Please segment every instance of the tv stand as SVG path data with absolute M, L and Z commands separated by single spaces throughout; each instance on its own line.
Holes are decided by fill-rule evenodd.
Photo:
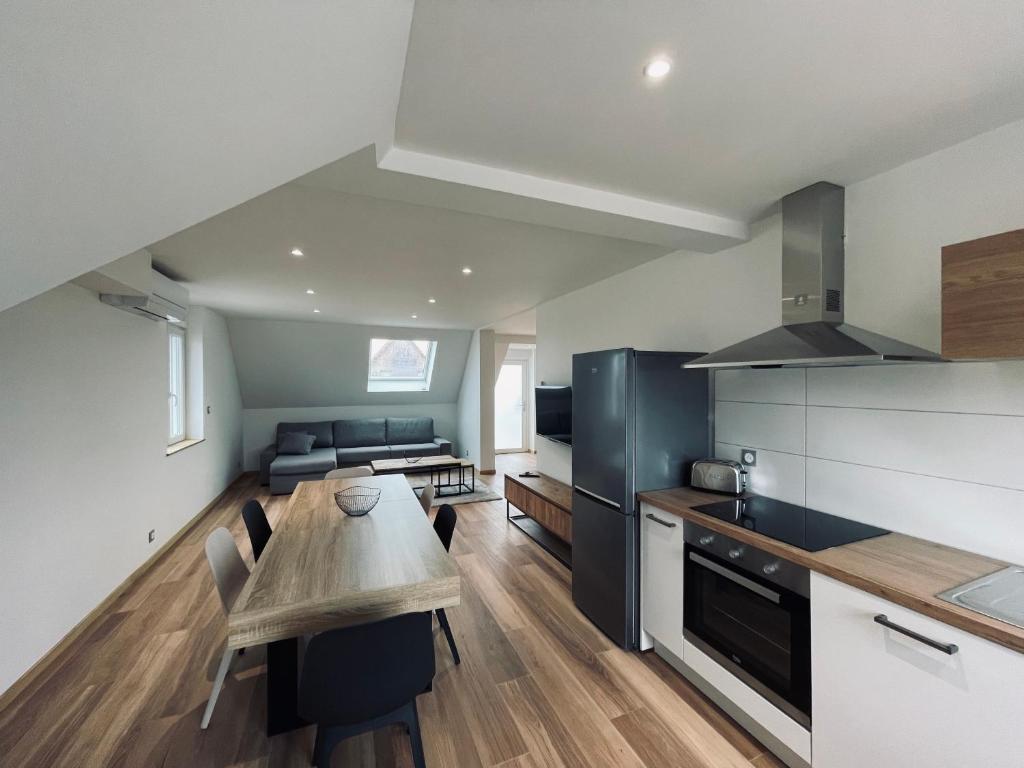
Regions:
M 505 491 L 507 520 L 518 528 L 564 565 L 571 570 L 572 512 L 572 490 L 570 486 L 544 474 L 537 477 L 521 477 L 505 475 Z M 510 510 L 514 505 L 521 513 L 513 516 Z

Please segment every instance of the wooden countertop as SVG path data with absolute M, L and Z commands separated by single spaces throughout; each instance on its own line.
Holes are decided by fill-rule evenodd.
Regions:
M 235 649 L 403 614 L 459 605 L 461 586 L 458 568 L 439 540 L 406 478 L 397 474 L 299 483 L 228 617 L 228 646 Z M 349 518 L 335 504 L 333 492 L 353 486 L 369 486 L 382 489 L 380 499 L 369 515 Z
M 660 509 L 696 523 L 837 580 L 1024 654 L 1024 629 L 1012 625 L 939 599 L 936 594 L 1006 567 L 1007 563 L 897 533 L 890 534 L 817 552 L 809 552 L 696 511 L 691 507 L 722 500 L 726 497 L 689 488 L 678 488 L 638 493 L 640 499 Z

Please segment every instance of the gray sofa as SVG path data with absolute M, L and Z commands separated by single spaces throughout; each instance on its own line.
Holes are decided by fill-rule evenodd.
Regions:
M 265 448 L 260 455 L 260 484 L 269 485 L 273 494 L 290 493 L 300 481 L 322 479 L 327 472 L 335 468 L 367 464 L 378 459 L 429 456 L 452 454 L 452 442 L 434 434 L 433 419 L 428 417 L 404 417 L 400 418 L 370 418 L 315 422 L 283 422 L 278 424 L 275 443 Z M 289 432 L 307 433 L 315 438 L 309 454 L 277 454 L 279 436 Z

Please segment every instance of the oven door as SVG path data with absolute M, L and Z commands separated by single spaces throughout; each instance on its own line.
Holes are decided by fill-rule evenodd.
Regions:
M 687 544 L 684 583 L 684 637 L 806 728 L 810 727 L 811 684 L 810 679 L 810 608 L 808 598 L 741 570 L 718 558 Z

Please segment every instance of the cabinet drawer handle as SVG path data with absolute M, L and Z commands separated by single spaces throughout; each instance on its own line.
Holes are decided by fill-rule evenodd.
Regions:
M 672 528 L 676 527 L 676 523 L 671 523 L 663 520 L 652 514 L 649 513 L 645 516 L 649 519 L 663 526 L 668 528 Z
M 885 614 L 879 614 L 873 617 L 874 622 L 894 631 L 904 635 L 937 650 L 949 655 L 953 655 L 957 653 L 959 649 L 956 644 L 944 644 L 913 631 L 890 621 Z

